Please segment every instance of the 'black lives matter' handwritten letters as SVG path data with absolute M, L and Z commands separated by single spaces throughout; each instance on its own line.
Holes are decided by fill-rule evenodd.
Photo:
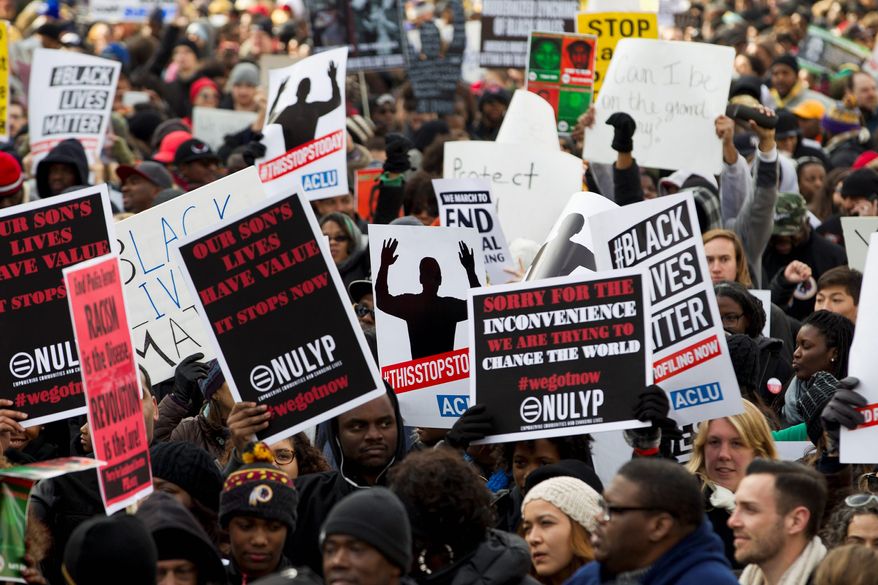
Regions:
M 80 368 L 61 269 L 109 253 L 112 234 L 108 187 L 104 185 L 8 208 L 0 212 L 0 397 L 13 401 L 13 408 L 28 414 L 25 427 L 83 414 L 85 410 Z
M 639 393 L 649 382 L 649 352 L 646 323 L 649 312 L 649 300 L 643 276 L 636 270 L 606 272 L 588 277 L 568 277 L 548 279 L 540 282 L 471 289 L 468 301 L 471 318 L 471 402 L 487 405 L 498 431 L 487 442 L 502 442 L 644 426 L 638 421 L 632 420 L 633 408 Z
M 598 270 L 639 267 L 645 274 L 651 301 L 650 330 L 653 353 L 653 375 L 655 383 L 668 392 L 672 409 L 671 414 L 681 425 L 740 413 L 743 407 L 737 381 L 729 359 L 725 336 L 709 275 L 692 194 L 687 192 L 613 210 L 589 218 Z
M 354 317 L 346 291 L 309 206 L 296 195 L 272 199 L 215 227 L 191 235 L 174 249 L 172 258 L 182 269 L 201 318 L 214 343 L 218 358 L 235 400 L 268 405 L 273 415 L 269 426 L 257 436 L 270 443 L 335 416 L 384 393 L 384 387 L 361 330 Z

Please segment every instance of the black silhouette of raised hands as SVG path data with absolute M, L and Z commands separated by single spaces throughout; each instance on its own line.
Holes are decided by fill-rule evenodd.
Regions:
M 329 65 L 328 71 L 328 75 L 330 79 L 335 80 L 336 78 L 337 70 L 337 66 L 335 62 L 331 61 Z
M 475 270 L 475 259 L 473 250 L 466 246 L 465 242 L 461 241 L 459 243 L 459 259 L 462 265 L 467 271 L 467 272 Z
M 392 238 L 384 241 L 381 253 L 381 260 L 382 266 L 389 266 L 396 262 L 398 258 L 396 252 L 398 245 L 398 241 Z

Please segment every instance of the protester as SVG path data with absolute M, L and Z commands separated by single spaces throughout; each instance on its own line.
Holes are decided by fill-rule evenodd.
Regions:
M 878 572 L 878 555 L 872 550 L 856 545 L 845 545 L 828 553 L 815 572 L 813 581 L 813 585 L 866 585 L 874 581 L 874 577 Z
M 400 585 L 412 564 L 412 538 L 408 515 L 399 498 L 386 488 L 376 487 L 372 489 L 353 493 L 345 498 L 329 513 L 320 533 L 324 580 L 328 584 L 355 583 L 361 585 Z
M 57 195 L 75 186 L 85 186 L 89 184 L 89 166 L 84 148 L 78 140 L 72 139 L 66 139 L 57 144 L 38 164 L 35 172 L 37 187 L 37 192 L 40 198 L 45 198 Z
M 634 459 L 622 466 L 604 492 L 597 524 L 592 539 L 596 561 L 581 568 L 569 581 L 570 585 L 610 583 L 677 584 L 683 585 L 709 582 L 717 585 L 737 583 L 722 552 L 722 544 L 705 518 L 701 495 L 696 480 L 679 465 L 663 459 Z
M 333 212 L 323 216 L 320 220 L 321 230 L 328 240 L 332 257 L 346 286 L 355 281 L 365 279 L 370 275 L 368 247 L 368 238 L 364 236 L 349 215 L 337 212 Z
M 735 557 L 739 563 L 747 565 L 740 578 L 741 585 L 765 584 L 804 585 L 810 582 L 813 572 L 826 554 L 826 548 L 817 535 L 827 497 L 826 482 L 820 474 L 798 463 L 769 461 L 757 458 L 747 467 L 747 475 L 741 482 L 735 496 L 735 509 L 727 523 L 734 533 Z
M 817 283 L 817 294 L 815 298 L 815 311 L 824 310 L 839 314 L 856 324 L 856 320 L 860 297 L 863 275 L 857 270 L 845 266 L 841 266 L 829 270 L 820 277 Z
M 162 190 L 171 188 L 173 184 L 173 178 L 163 165 L 150 161 L 145 161 L 135 166 L 123 165 L 118 167 L 116 173 L 121 182 L 124 206 L 125 210 L 134 213 L 138 213 L 152 207 L 156 197 Z
M 122 582 L 134 585 L 154 585 L 157 581 L 157 550 L 151 535 L 141 520 L 133 516 L 123 514 L 117 516 L 92 518 L 81 523 L 72 532 L 64 550 L 62 571 L 64 576 L 62 583 L 99 583 Z
M 532 575 L 543 584 L 563 583 L 583 565 L 593 560 L 594 556 L 590 540 L 595 528 L 599 511 L 600 496 L 590 485 L 571 477 L 554 477 L 537 484 L 528 491 L 522 504 L 522 519 L 521 532 L 529 546 L 533 565 Z
M 871 493 L 857 493 L 849 496 L 837 505 L 824 528 L 823 539 L 828 547 L 832 548 L 848 544 L 862 545 L 878 551 L 878 496 Z
M 221 162 L 219 158 L 207 144 L 193 137 L 179 145 L 174 153 L 173 162 L 178 178 L 178 182 L 185 190 L 190 191 L 214 181 L 222 177 L 219 166 Z

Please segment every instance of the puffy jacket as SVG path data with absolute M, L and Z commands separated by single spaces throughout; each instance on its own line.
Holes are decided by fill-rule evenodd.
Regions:
M 220 462 L 224 461 L 229 433 L 226 428 L 218 428 L 212 425 L 202 413 L 194 417 L 187 417 L 189 407 L 180 405 L 171 395 L 166 395 L 159 405 L 159 418 L 156 424 L 154 434 L 154 442 L 177 441 L 185 441 L 190 442 L 204 449 L 215 459 Z
M 343 498 L 357 489 L 366 489 L 370 487 L 364 479 L 356 474 L 344 459 L 339 442 L 337 418 L 333 418 L 330 425 L 328 441 L 335 461 L 340 462 L 338 471 L 331 471 L 301 476 L 294 482 L 299 494 L 297 510 L 297 523 L 295 533 L 286 539 L 285 553 L 295 567 L 306 566 L 322 576 L 322 557 L 318 540 L 321 527 L 330 510 Z M 383 472 L 378 476 L 378 485 L 386 485 L 387 471 L 404 458 L 406 450 L 405 432 L 397 398 L 394 392 L 388 385 L 387 392 L 395 411 L 397 426 L 397 445 L 395 454 Z
M 643 576 L 640 581 L 640 585 L 737 585 L 737 580 L 731 570 L 724 553 L 723 543 L 714 531 L 711 522 L 705 518 L 696 530 L 684 538 L 655 562 Z M 565 585 L 595 585 L 614 582 L 615 577 L 604 573 L 601 562 L 594 561 L 581 568 Z
M 416 579 L 418 585 L 437 585 L 441 584 L 458 585 L 536 585 L 537 581 L 527 574 L 531 566 L 531 560 L 528 548 L 524 540 L 516 535 L 496 530 L 489 530 L 485 539 L 472 554 L 468 555 L 453 565 L 422 579 Z
M 63 163 L 73 166 L 77 174 L 77 180 L 75 184 L 84 186 L 88 184 L 89 172 L 87 156 L 81 143 L 77 139 L 64 139 L 58 144 L 38 163 L 36 173 L 37 190 L 40 197 L 45 198 L 52 195 L 48 182 L 49 168 L 53 163 Z

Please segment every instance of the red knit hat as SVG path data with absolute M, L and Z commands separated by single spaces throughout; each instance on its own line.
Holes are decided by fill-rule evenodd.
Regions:
M 853 169 L 858 169 L 862 168 L 866 166 L 871 162 L 878 158 L 878 152 L 870 150 L 864 152 L 857 158 L 852 166 Z
M 181 130 L 170 132 L 162 140 L 158 152 L 151 159 L 166 164 L 172 163 L 174 158 L 175 153 L 181 144 L 192 138 L 191 133 Z
M 16 194 L 21 190 L 23 182 L 23 176 L 21 166 L 15 157 L 6 152 L 0 151 L 0 197 L 8 197 Z
M 206 87 L 212 87 L 218 94 L 220 93 L 218 85 L 212 80 L 206 77 L 201 77 L 193 82 L 190 88 L 190 102 L 194 102 L 196 97 L 200 91 Z

